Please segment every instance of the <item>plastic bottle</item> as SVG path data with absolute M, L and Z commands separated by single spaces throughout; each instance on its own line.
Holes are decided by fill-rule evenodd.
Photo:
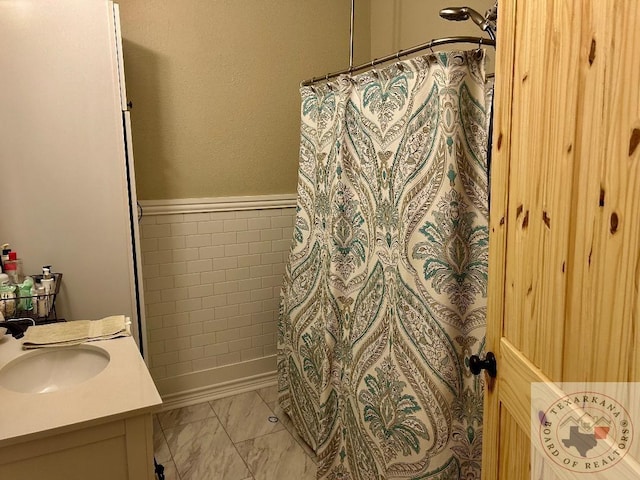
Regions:
M 10 280 L 8 275 L 4 273 L 0 273 L 0 317 L 4 318 L 9 316 L 7 313 L 7 303 L 10 303 L 11 301 L 10 297 L 6 294 L 8 293 L 4 291 L 4 287 L 10 288 L 9 287 Z M 13 300 L 14 305 L 16 300 Z
M 2 249 L 0 255 L 0 263 L 3 267 L 4 269 L 4 262 L 9 260 L 9 254 L 11 251 L 10 247 L 9 249 L 9 244 L 3 244 L 1 248 Z
M 45 293 L 45 289 L 42 285 L 36 288 L 37 294 L 37 306 L 36 308 L 38 317 L 45 317 L 48 315 L 47 308 L 47 297 Z
M 15 285 L 4 285 L 0 287 L 0 310 L 5 318 L 8 318 L 14 316 L 16 309 L 16 302 Z
M 8 260 L 3 262 L 5 272 L 10 278 L 10 282 L 15 285 L 19 285 L 23 282 L 24 278 L 22 271 L 22 261 L 17 258 L 17 252 L 12 251 L 8 253 Z
M 17 292 L 18 292 L 19 300 L 18 308 L 23 311 L 33 311 L 33 303 L 31 293 L 34 283 L 33 278 L 27 276 L 22 283 L 18 285 Z
M 38 317 L 38 300 L 37 285 L 34 281 L 34 283 L 32 286 L 30 291 L 32 307 L 32 312 L 35 317 Z
M 41 279 L 41 283 L 44 289 L 45 299 L 45 307 L 44 311 L 39 311 L 39 315 L 45 317 L 49 315 L 50 311 L 53 306 L 54 302 L 55 284 L 55 279 L 51 273 L 51 266 L 43 266 L 43 278 Z

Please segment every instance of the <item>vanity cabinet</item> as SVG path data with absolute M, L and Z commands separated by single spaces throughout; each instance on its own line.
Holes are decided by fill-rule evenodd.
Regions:
M 99 348 L 109 360 L 105 368 L 94 376 L 76 384 L 45 393 L 20 393 L 0 384 L 0 480 L 34 480 L 42 478 L 57 480 L 154 480 L 153 443 L 153 413 L 160 408 L 162 401 L 145 364 L 131 336 L 89 343 L 92 349 Z M 21 341 L 6 335 L 0 338 L 0 370 L 21 361 L 20 357 L 34 352 L 23 351 Z
M 152 418 L 151 414 L 147 413 L 89 426 L 11 445 L 0 449 L 0 478 L 15 480 L 32 480 L 40 478 L 55 480 L 154 480 Z

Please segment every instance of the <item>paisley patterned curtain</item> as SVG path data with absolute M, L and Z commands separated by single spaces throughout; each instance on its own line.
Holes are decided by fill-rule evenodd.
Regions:
M 304 439 L 318 454 L 318 479 L 480 479 L 482 434 L 482 380 L 468 373 L 468 358 L 484 347 L 488 248 L 488 192 L 486 164 L 489 114 L 483 51 L 431 53 L 354 77 L 343 76 L 327 85 L 302 88 L 302 119 L 297 214 L 292 247 L 282 292 L 279 328 L 279 401 Z

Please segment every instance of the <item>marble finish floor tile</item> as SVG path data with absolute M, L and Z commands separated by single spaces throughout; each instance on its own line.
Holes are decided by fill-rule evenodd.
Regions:
M 278 385 L 263 388 L 256 390 L 259 395 L 267 405 L 273 412 L 277 403 L 278 395 Z
M 181 480 L 243 480 L 251 476 L 250 472 L 223 428 L 219 420 L 213 417 L 207 417 L 201 420 L 163 429 L 171 453 Z
M 273 410 L 275 416 L 277 416 L 279 421 L 292 436 L 309 457 L 311 458 L 314 463 L 317 463 L 317 457 L 314 451 L 307 443 L 298 433 L 296 428 L 289 416 L 284 412 L 280 406 L 276 404 Z
M 308 457 L 300 446 L 285 429 L 277 432 L 265 435 L 236 444 L 236 448 L 248 466 L 255 480 L 274 480 L 278 479 L 305 480 L 316 480 L 316 464 Z
M 171 454 L 163 432 L 158 423 L 157 427 L 154 421 L 153 434 L 154 454 L 155 458 L 158 463 L 163 463 L 166 461 L 172 461 Z
M 209 404 L 207 402 L 199 404 L 158 413 L 158 419 L 163 429 L 192 422 L 200 421 L 210 417 L 215 417 L 215 415 Z
M 154 432 L 156 432 L 156 429 L 161 429 L 161 427 L 160 423 L 158 419 L 158 415 L 153 413 L 152 418 Z
M 211 404 L 215 413 L 234 443 L 235 443 L 282 430 L 286 428 L 279 422 L 272 423 L 268 418 L 273 416 L 273 413 L 266 404 L 255 391 L 245 393 L 212 401 Z
M 162 461 L 156 460 L 164 466 L 164 470 L 165 480 L 181 480 L 178 474 L 177 469 L 173 461 L 169 459 L 169 460 L 160 462 Z

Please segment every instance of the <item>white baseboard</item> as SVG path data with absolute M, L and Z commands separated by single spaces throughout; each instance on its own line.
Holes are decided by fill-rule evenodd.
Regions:
M 188 406 L 272 386 L 277 384 L 277 372 L 274 368 L 276 355 L 254 360 L 173 377 L 156 381 L 156 385 L 163 399 L 162 411 Z

